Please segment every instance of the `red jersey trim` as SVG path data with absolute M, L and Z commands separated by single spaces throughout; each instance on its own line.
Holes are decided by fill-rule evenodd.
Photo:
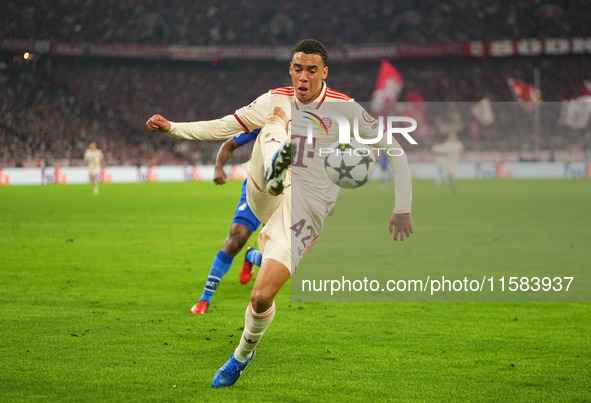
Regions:
M 346 100 L 352 100 L 352 98 L 342 93 L 329 89 L 327 89 L 328 96 L 332 98 L 338 98 Z
M 245 123 L 241 120 L 239 116 L 236 113 L 233 115 L 243 127 L 246 131 L 246 133 L 250 133 L 251 131 Z
M 353 99 L 351 98 L 338 97 L 329 95 L 328 94 L 328 98 L 332 99 L 336 99 L 344 101 L 350 101 Z
M 294 93 L 294 88 L 292 87 L 281 87 L 271 90 L 271 94 L 288 95 L 293 95 Z

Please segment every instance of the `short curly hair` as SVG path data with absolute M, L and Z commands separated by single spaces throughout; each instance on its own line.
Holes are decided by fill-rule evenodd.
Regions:
M 302 52 L 306 54 L 316 54 L 322 57 L 323 62 L 325 67 L 327 66 L 328 56 L 327 51 L 324 45 L 320 42 L 314 39 L 304 39 L 297 43 L 292 50 L 292 59 L 294 54 L 298 52 Z

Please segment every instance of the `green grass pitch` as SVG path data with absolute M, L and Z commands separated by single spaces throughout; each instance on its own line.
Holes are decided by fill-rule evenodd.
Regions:
M 240 336 L 251 285 L 243 286 L 237 282 L 244 251 L 237 258 L 215 294 L 209 313 L 198 317 L 187 312 L 199 296 L 211 262 L 227 234 L 242 184 L 235 182 L 217 187 L 211 183 L 155 183 L 101 185 L 101 195 L 94 197 L 90 186 L 0 187 L 0 401 L 345 401 L 398 400 L 429 401 L 529 401 L 552 400 L 587 401 L 591 400 L 591 311 L 589 303 L 389 303 L 291 302 L 289 284 L 278 294 L 276 318 L 260 343 L 257 355 L 235 386 L 218 390 L 210 387 L 211 378 L 233 351 Z M 403 243 L 410 257 L 404 264 L 413 267 L 434 266 L 461 253 L 464 267 L 487 265 L 492 269 L 509 261 L 520 267 L 525 248 L 541 271 L 560 264 L 578 271 L 591 269 L 591 182 L 587 180 L 543 181 L 492 180 L 459 182 L 456 196 L 425 181 L 414 182 L 414 209 L 415 235 Z M 392 204 L 392 191 L 381 191 L 377 182 L 366 185 L 372 202 L 372 222 L 384 227 Z M 332 244 L 329 226 L 344 228 L 337 212 L 327 220 L 327 239 L 320 238 L 318 248 Z M 302 264 L 301 271 L 325 263 L 313 249 Z M 465 247 L 466 239 L 479 247 L 473 250 Z

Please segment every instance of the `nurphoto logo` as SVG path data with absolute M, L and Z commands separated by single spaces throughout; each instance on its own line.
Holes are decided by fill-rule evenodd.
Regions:
M 378 126 L 377 137 L 365 139 L 359 135 L 359 119 L 357 115 L 353 117 L 352 131 L 355 140 L 362 144 L 370 145 L 379 143 L 382 139 L 385 132 L 387 144 L 392 145 L 393 134 L 401 134 L 410 144 L 414 145 L 418 144 L 410 133 L 417 129 L 417 122 L 414 118 L 403 116 L 388 116 L 384 119 L 381 115 L 378 119 Z M 307 124 L 307 144 L 313 144 L 313 128 L 316 127 L 322 132 L 328 134 L 328 129 L 324 122 L 328 118 L 331 123 L 336 122 L 338 126 L 339 134 L 339 143 L 344 144 L 350 144 L 351 125 L 348 118 L 342 115 L 335 113 L 325 113 L 321 120 L 315 114 L 310 114 L 318 119 L 313 119 L 307 116 L 305 118 L 309 121 Z M 395 123 L 406 123 L 410 126 L 403 127 L 395 126 Z

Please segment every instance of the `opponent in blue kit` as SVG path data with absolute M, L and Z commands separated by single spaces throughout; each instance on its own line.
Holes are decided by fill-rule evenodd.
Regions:
M 230 268 L 234 257 L 240 252 L 252 233 L 256 231 L 260 223 L 248 205 L 246 198 L 246 179 L 242 187 L 241 197 L 235 212 L 230 231 L 221 250 L 217 254 L 212 263 L 208 277 L 202 294 L 199 300 L 191 309 L 192 314 L 203 314 L 207 312 L 211 299 L 217 288 L 222 278 Z M 223 169 L 224 163 L 228 160 L 235 149 L 255 140 L 260 130 L 259 129 L 249 133 L 243 133 L 224 142 L 217 154 L 215 167 L 214 182 L 219 185 L 226 183 L 226 175 Z M 248 247 L 239 278 L 240 284 L 248 284 L 254 273 L 254 265 L 261 266 L 261 252 L 252 247 Z

